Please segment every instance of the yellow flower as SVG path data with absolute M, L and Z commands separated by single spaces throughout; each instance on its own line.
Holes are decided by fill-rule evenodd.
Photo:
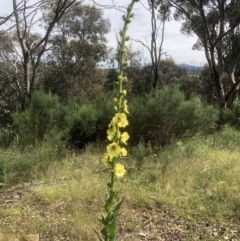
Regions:
M 106 166 L 108 165 L 110 160 L 109 157 L 108 153 L 105 153 L 102 159 L 103 164 Z
M 116 124 L 112 122 L 108 125 L 109 129 L 107 131 L 107 137 L 109 141 L 110 139 L 110 142 L 113 138 L 116 132 Z
M 115 123 L 120 127 L 126 127 L 128 125 L 128 121 L 126 117 L 125 113 L 116 113 L 112 120 L 113 123 Z
M 129 113 L 127 104 L 127 100 L 124 100 L 123 107 L 125 112 L 128 113 Z
M 127 156 L 127 150 L 125 148 L 121 148 L 121 152 L 122 156 Z
M 123 177 L 126 172 L 125 168 L 122 164 L 118 163 L 115 165 L 114 172 L 117 178 L 118 177 L 119 179 L 119 177 Z
M 126 144 L 124 145 L 128 144 L 126 143 L 129 138 L 130 138 L 128 133 L 127 132 L 123 132 L 121 135 L 120 139 L 122 143 Z
M 122 151 L 120 147 L 117 143 L 114 142 L 110 144 L 107 146 L 107 153 L 110 158 L 116 157 L 120 155 Z
M 113 102 L 116 103 L 118 102 L 118 99 L 117 98 L 113 98 Z

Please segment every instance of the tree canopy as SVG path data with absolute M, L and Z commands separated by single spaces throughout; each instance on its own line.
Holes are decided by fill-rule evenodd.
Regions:
M 197 34 L 198 40 L 193 47 L 195 49 L 204 49 L 206 58 L 210 69 L 212 84 L 216 85 L 219 103 L 222 108 L 230 108 L 237 96 L 240 86 L 239 66 L 240 58 L 240 51 L 239 47 L 240 37 L 239 33 L 240 21 L 240 1 L 236 0 L 231 1 L 221 0 L 209 1 L 211 0 L 197 0 L 199 1 L 191 0 L 168 0 L 175 9 L 174 15 L 176 20 L 184 20 L 181 31 L 186 35 Z M 224 73 L 228 73 L 228 84 L 227 86 L 223 84 Z

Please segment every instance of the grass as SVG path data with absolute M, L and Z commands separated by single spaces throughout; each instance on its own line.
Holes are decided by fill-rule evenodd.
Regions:
M 213 226 L 217 223 L 223 225 L 238 225 L 240 218 L 240 154 L 238 149 L 240 134 L 235 133 L 234 141 L 229 145 L 227 139 L 231 130 L 227 128 L 216 134 L 206 137 L 196 137 L 186 142 L 177 142 L 168 147 L 145 158 L 140 168 L 133 156 L 124 160 L 128 170 L 126 177 L 119 179 L 118 185 L 120 196 L 124 200 L 119 219 L 119 228 L 126 233 L 142 233 L 144 218 L 152 213 L 150 218 L 146 219 L 156 222 L 160 210 L 164 210 L 189 225 L 195 225 L 203 221 Z M 52 165 L 42 179 L 43 184 L 22 190 L 22 197 L 11 204 L 1 204 L 0 209 L 0 235 L 0 240 L 5 240 L 2 236 L 15 234 L 19 236 L 28 233 L 39 233 L 42 240 L 81 240 L 88 241 L 96 240 L 92 228 L 100 230 L 100 212 L 104 204 L 105 187 L 108 179 L 108 173 L 101 164 L 101 149 L 90 145 L 84 152 L 73 158 L 68 156 L 62 163 Z M 5 199 L 11 195 L 11 189 L 2 190 L 2 195 Z M 160 230 L 156 228 L 151 231 L 152 238 L 156 240 Z M 135 240 L 130 235 L 122 240 Z M 209 237 L 203 240 L 217 240 Z M 194 240 L 185 238 L 180 240 Z

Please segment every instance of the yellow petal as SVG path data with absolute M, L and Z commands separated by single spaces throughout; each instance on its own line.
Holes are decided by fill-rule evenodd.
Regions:
M 125 144 L 128 144 L 126 143 L 129 138 L 130 138 L 128 133 L 127 132 L 123 132 L 121 136 L 121 142 Z
M 102 159 L 102 161 L 104 165 L 108 165 L 109 163 L 109 157 L 108 153 L 105 153 Z
M 116 157 L 120 155 L 121 153 L 121 149 L 119 145 L 116 143 L 114 142 L 110 144 L 107 146 L 107 153 L 110 158 Z
M 125 168 L 122 164 L 118 163 L 115 165 L 114 172 L 117 178 L 118 177 L 119 179 L 119 177 L 123 177 L 126 172 Z
M 127 150 L 125 148 L 121 148 L 121 152 L 122 156 L 127 156 Z
M 113 123 L 115 123 L 120 127 L 125 127 L 129 124 L 127 119 L 125 113 L 116 113 L 112 120 Z

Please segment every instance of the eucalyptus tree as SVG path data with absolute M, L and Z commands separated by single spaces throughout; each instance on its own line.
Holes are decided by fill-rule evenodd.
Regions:
M 174 14 L 176 20 L 183 21 L 181 30 L 184 34 L 189 35 L 195 34 L 198 38 L 197 43 L 192 47 L 195 49 L 203 49 L 209 66 L 211 76 L 210 80 L 217 90 L 217 95 L 219 106 L 223 109 L 230 108 L 237 97 L 240 87 L 239 63 L 240 61 L 240 33 L 239 29 L 240 23 L 240 0 L 168 0 L 176 10 Z M 228 76 L 227 80 L 228 84 L 223 84 L 226 79 L 226 72 Z
M 23 84 L 20 82 L 22 78 L 16 78 L 15 80 L 18 92 L 20 93 L 21 99 L 21 108 L 24 109 L 30 100 L 33 92 L 41 59 L 48 48 L 49 38 L 54 27 L 64 15 L 67 10 L 74 7 L 78 0 L 41 0 L 37 1 L 29 0 L 12 0 L 12 13 L 2 16 L 0 19 L 3 19 L 1 23 L 2 29 L 7 35 L 12 36 L 14 44 L 11 52 L 15 54 L 10 56 L 5 54 L 5 58 L 15 67 L 16 73 L 21 72 L 23 73 Z M 41 28 L 46 12 L 50 13 L 51 19 L 45 27 L 45 29 Z
M 162 87 L 163 84 L 160 78 L 159 73 L 159 68 L 161 60 L 162 55 L 166 54 L 166 52 L 163 52 L 163 45 L 165 33 L 165 26 L 166 22 L 170 20 L 170 17 L 171 11 L 169 2 L 166 0 L 148 0 L 148 7 L 145 7 L 146 11 L 150 12 L 151 34 L 151 40 L 150 44 L 146 43 L 145 43 L 141 40 L 133 40 L 140 43 L 146 48 L 149 53 L 151 61 L 150 63 L 151 69 L 151 71 L 149 71 L 149 75 L 147 78 L 148 80 L 151 84 L 151 88 L 155 89 L 158 85 L 158 87 Z
M 50 41 L 50 50 L 48 53 L 46 61 L 48 63 L 45 69 L 44 84 L 45 88 L 49 89 L 61 97 L 66 99 L 68 94 L 71 95 L 82 95 L 80 93 L 93 91 L 93 87 L 99 87 L 100 80 L 105 81 L 99 76 L 103 76 L 102 71 L 97 68 L 97 64 L 107 57 L 108 51 L 106 35 L 110 29 L 110 21 L 103 18 L 103 11 L 93 6 L 88 5 L 76 4 L 76 6 L 68 11 L 57 24 L 54 29 L 54 34 Z

